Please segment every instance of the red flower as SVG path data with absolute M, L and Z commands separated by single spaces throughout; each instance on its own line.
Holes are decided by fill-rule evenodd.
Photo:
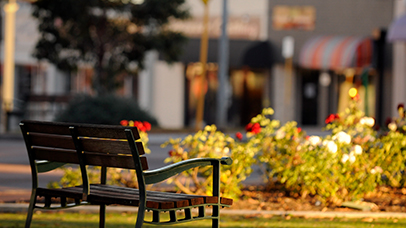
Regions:
M 150 131 L 151 129 L 151 124 L 149 122 L 145 121 L 143 122 L 143 126 L 144 126 L 146 131 Z
M 299 126 L 297 129 L 297 133 L 300 133 L 302 130 Z
M 253 123 L 248 123 L 245 127 L 245 129 L 248 133 L 250 131 L 253 125 Z
M 331 123 L 334 119 L 334 114 L 331 114 L 326 118 L 325 123 L 327 124 Z
M 145 126 L 143 122 L 139 121 L 135 121 L 134 123 L 134 127 L 135 125 L 140 131 L 145 132 L 147 131 L 147 127 Z
M 124 120 L 120 121 L 120 123 L 122 126 L 129 126 L 131 121 L 131 126 L 134 126 L 138 128 L 139 130 L 140 131 L 144 132 L 152 130 L 151 129 L 151 124 L 149 122 L 145 121 L 144 122 L 138 121 L 132 121 Z
M 238 132 L 236 133 L 236 137 L 240 142 L 243 138 L 243 137 L 242 133 Z
M 134 121 L 134 126 L 138 128 L 138 130 L 145 132 L 144 126 L 143 126 L 142 122 L 138 121 Z
M 120 123 L 120 125 L 124 126 L 128 126 L 128 122 L 130 121 L 126 120 L 121 120 Z
M 337 114 L 331 114 L 326 118 L 325 123 L 328 124 L 338 119 L 339 119 L 339 115 Z
M 175 150 L 170 150 L 168 153 L 170 157 L 175 156 L 177 154 Z
M 261 127 L 259 123 L 251 123 L 247 124 L 245 128 L 247 132 L 250 132 L 256 134 L 260 133 L 261 129 Z

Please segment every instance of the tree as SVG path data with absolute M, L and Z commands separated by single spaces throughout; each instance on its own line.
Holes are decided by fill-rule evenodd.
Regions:
M 36 45 L 33 55 L 38 59 L 46 59 L 55 64 L 59 68 L 65 70 L 76 70 L 79 64 L 87 63 L 94 67 L 94 80 L 93 85 L 98 95 L 113 91 L 115 87 L 115 76 L 122 72 L 129 73 L 137 69 L 143 68 L 143 60 L 146 52 L 150 50 L 158 50 L 167 61 L 176 61 L 180 55 L 182 45 L 186 38 L 180 33 L 169 30 L 165 28 L 171 18 L 180 19 L 185 19 L 189 17 L 188 10 L 183 7 L 184 0 L 88 0 L 84 1 L 78 0 L 38 0 L 33 3 L 33 16 L 39 20 L 39 31 L 41 35 Z

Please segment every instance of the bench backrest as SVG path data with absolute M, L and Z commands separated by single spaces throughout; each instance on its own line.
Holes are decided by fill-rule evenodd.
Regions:
M 80 164 L 81 160 L 86 165 L 123 168 L 136 169 L 133 156 L 140 156 L 141 165 L 143 170 L 148 169 L 147 158 L 142 156 L 145 152 L 141 141 L 133 141 L 140 139 L 137 127 L 128 127 L 109 125 L 78 124 L 70 123 L 44 122 L 38 121 L 24 120 L 20 124 L 28 150 L 30 160 L 44 160 L 58 162 Z M 136 148 L 131 150 L 131 144 Z

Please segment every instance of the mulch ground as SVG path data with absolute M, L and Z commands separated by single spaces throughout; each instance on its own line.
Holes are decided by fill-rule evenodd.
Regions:
M 316 197 L 308 196 L 304 198 L 296 195 L 291 196 L 287 193 L 280 190 L 265 190 L 265 188 L 257 187 L 250 187 L 243 190 L 243 195 L 240 200 L 234 202 L 233 206 L 229 209 L 265 210 L 290 211 L 359 211 L 359 209 L 350 208 L 337 205 L 319 202 Z M 371 193 L 366 196 L 358 203 L 364 205 L 369 205 L 371 209 L 370 211 L 396 212 L 406 212 L 406 188 L 397 189 L 393 188 L 380 187 L 373 193 Z

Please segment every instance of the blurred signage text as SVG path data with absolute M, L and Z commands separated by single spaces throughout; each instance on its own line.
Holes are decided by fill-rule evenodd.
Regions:
M 236 17 L 229 17 L 227 27 L 228 37 L 232 39 L 239 39 L 258 40 L 260 32 L 260 21 L 259 17 L 255 17 L 247 15 Z M 191 19 L 183 21 L 175 20 L 171 21 L 168 26 L 168 29 L 184 33 L 187 37 L 200 37 L 203 30 L 203 18 L 199 17 L 196 17 Z M 221 33 L 222 18 L 220 16 L 216 17 L 211 17 L 209 20 L 209 26 L 208 30 L 210 38 L 216 38 L 220 37 Z
M 315 27 L 316 13 L 315 7 L 311 6 L 288 6 L 280 5 L 274 7 L 272 13 L 272 23 L 273 29 L 278 30 L 288 30 L 292 29 L 305 30 L 314 30 Z

